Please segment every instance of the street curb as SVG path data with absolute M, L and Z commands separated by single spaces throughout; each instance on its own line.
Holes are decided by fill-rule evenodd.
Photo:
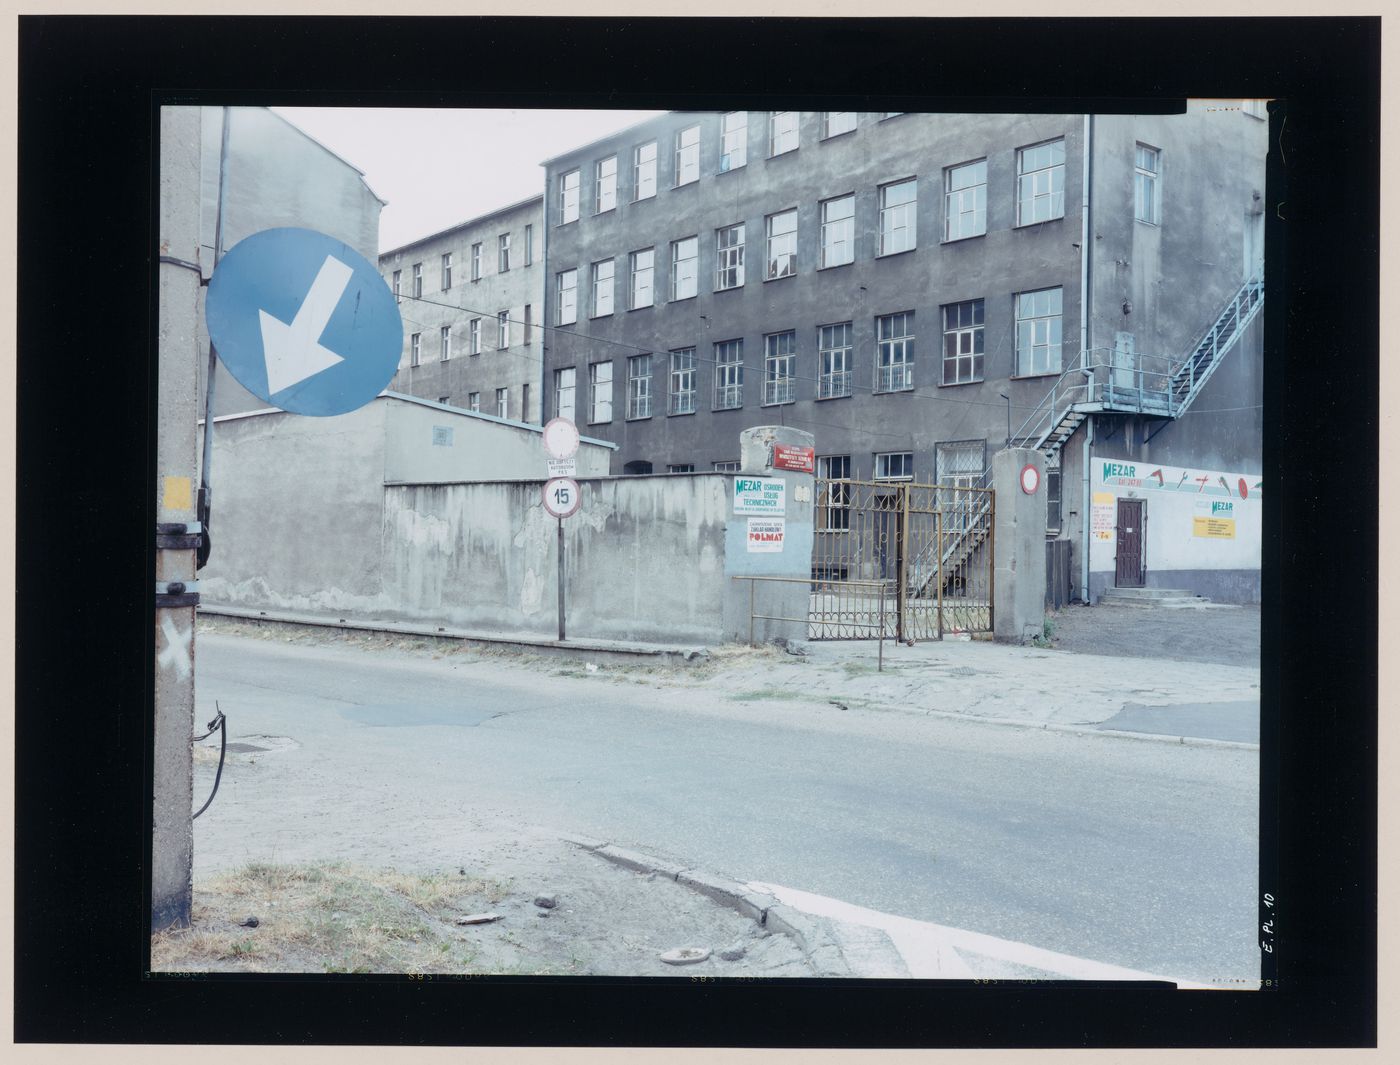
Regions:
M 858 977 L 841 946 L 839 930 L 835 922 L 807 914 L 780 903 L 773 896 L 753 891 L 740 882 L 695 869 L 683 869 L 637 852 L 585 837 L 564 835 L 563 840 L 587 850 L 608 861 L 637 872 L 662 875 L 750 919 L 770 932 L 789 935 L 812 964 L 817 977 Z M 907 967 L 895 946 L 883 933 L 878 933 L 873 945 L 870 933 L 875 930 L 862 929 L 861 951 L 866 955 L 862 960 L 879 970 L 875 975 L 882 977 L 908 977 Z

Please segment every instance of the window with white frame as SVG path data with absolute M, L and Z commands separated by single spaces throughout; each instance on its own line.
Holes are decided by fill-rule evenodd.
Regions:
M 821 202 L 821 268 L 848 264 L 854 261 L 854 226 L 855 198 L 853 194 Z
M 1017 153 L 1018 190 L 1017 205 L 1017 225 L 1025 225 L 1063 217 L 1065 212 L 1064 179 L 1065 143 L 1063 138 L 1021 149 Z
M 533 261 L 534 229 L 532 224 L 527 224 L 524 229 L 524 258 L 523 265 L 528 266 L 532 265 Z
M 985 235 L 987 227 L 987 165 L 985 159 L 945 168 L 945 241 L 953 241 L 975 236 Z
M 699 180 L 699 152 L 700 128 L 698 124 L 678 131 L 675 136 L 674 165 L 674 185 L 678 187 Z
M 714 344 L 715 368 L 714 409 L 719 410 L 740 408 L 743 404 L 743 339 L 735 339 Z
M 560 175 L 558 192 L 559 202 L 559 216 L 561 225 L 575 221 L 579 218 L 580 194 L 580 174 L 577 168 L 566 173 Z
M 633 151 L 633 202 L 655 196 L 657 171 L 657 145 L 654 140 L 645 144 L 636 146 Z
M 441 254 L 441 287 L 444 291 L 449 290 L 452 286 L 452 276 L 453 256 L 451 252 Z
M 480 392 L 470 392 L 468 399 L 468 410 L 475 412 L 480 412 Z
M 671 243 L 671 302 L 694 297 L 697 293 L 697 271 L 698 237 L 689 237 Z
M 798 148 L 799 112 L 789 111 L 781 112 L 771 112 L 769 120 L 769 156 L 773 157 Z
M 1135 220 L 1155 225 L 1159 223 L 1160 205 L 1159 175 L 1160 171 L 1160 150 L 1138 142 L 1135 154 Z
M 741 462 L 738 460 L 727 460 L 725 461 L 717 461 L 712 463 L 712 472 L 736 473 L 741 472 Z
M 716 230 L 716 271 L 715 290 L 720 291 L 740 287 L 744 284 L 744 254 L 745 224 L 741 223 Z
M 595 162 L 595 215 L 613 210 L 616 206 L 617 176 L 617 158 L 615 155 Z
M 423 293 L 422 263 L 415 263 L 412 267 L 412 294 L 414 298 L 421 298 Z
M 556 324 L 574 324 L 577 320 L 577 269 L 571 269 L 557 273 L 556 280 L 557 309 Z
M 653 284 L 655 251 L 651 248 L 630 252 L 629 261 L 630 287 L 630 309 L 651 307 L 654 301 Z
M 693 414 L 696 409 L 696 378 L 695 349 L 690 347 L 671 351 L 669 355 L 669 378 L 668 415 Z
M 692 473 L 696 471 L 693 463 L 686 463 L 682 464 L 667 464 L 667 474 Z
M 855 130 L 857 123 L 857 112 L 823 112 L 823 138 L 829 138 Z
M 611 315 L 614 309 L 614 280 L 615 264 L 613 258 L 592 264 L 592 317 L 600 317 Z
M 470 276 L 472 281 L 479 281 L 482 275 L 482 243 L 475 243 L 471 246 L 470 255 Z
M 879 255 L 890 255 L 910 250 L 916 247 L 917 178 L 912 178 L 879 187 Z
M 795 398 L 794 381 L 796 346 L 796 333 L 791 331 L 765 335 L 765 349 L 763 405 L 774 405 L 792 403 Z
M 943 332 L 942 385 L 962 384 L 983 380 L 984 348 L 984 300 L 977 299 L 943 306 Z
M 589 364 L 590 386 L 590 423 L 605 423 L 612 421 L 613 381 L 613 365 L 611 361 Z
M 511 261 L 511 234 L 507 232 L 498 236 L 498 272 L 504 273 L 510 271 Z
M 401 302 L 402 298 L 401 291 L 401 270 L 395 270 L 392 274 L 392 291 L 396 302 Z
M 1061 371 L 1062 318 L 1062 288 L 1053 288 L 1017 294 L 1016 300 L 1016 327 L 1017 375 L 1022 376 L 1056 373 Z
M 913 475 L 913 457 L 912 452 L 890 452 L 875 454 L 875 470 L 874 479 L 883 481 L 896 480 L 911 480 Z
M 851 479 L 851 456 L 824 456 L 817 459 L 816 476 L 822 482 L 816 509 L 817 528 L 827 531 L 842 531 L 850 529 L 850 485 L 836 482 Z
M 913 389 L 914 337 L 914 311 L 907 311 L 876 318 L 877 332 L 877 391 L 887 392 Z
M 495 389 L 496 401 L 496 412 L 497 416 L 503 419 L 508 418 L 508 389 L 503 387 Z
M 796 274 L 797 247 L 797 211 L 793 209 L 766 217 L 767 257 L 766 279 L 774 279 Z
M 575 400 L 576 370 L 572 368 L 565 368 L 554 371 L 555 411 L 556 416 L 574 422 L 576 413 Z
M 723 114 L 721 121 L 721 150 L 719 168 L 720 173 L 746 166 L 748 131 L 748 114 L 745 110 Z
M 472 318 L 469 323 L 469 354 L 474 356 L 480 354 L 481 350 L 481 319 L 477 318 Z
M 819 365 L 818 398 L 823 399 L 843 397 L 851 395 L 852 343 L 852 323 L 848 322 L 819 327 Z
M 449 361 L 451 354 L 451 326 L 444 326 L 440 328 L 440 361 Z
M 651 412 L 652 358 L 649 353 L 629 357 L 627 367 L 628 374 L 627 387 L 627 419 L 637 419 L 650 418 Z
M 410 367 L 416 367 L 420 365 L 421 351 L 421 333 L 416 332 L 411 334 L 410 341 Z
M 498 337 L 498 349 L 505 349 L 509 347 L 510 341 L 510 322 L 508 310 L 500 310 L 497 315 Z

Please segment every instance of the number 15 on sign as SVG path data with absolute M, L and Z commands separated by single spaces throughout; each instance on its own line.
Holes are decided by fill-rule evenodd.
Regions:
M 561 519 L 571 516 L 578 510 L 581 502 L 581 492 L 577 482 L 569 478 L 555 478 L 547 481 L 544 486 L 542 500 L 545 510 L 552 516 Z

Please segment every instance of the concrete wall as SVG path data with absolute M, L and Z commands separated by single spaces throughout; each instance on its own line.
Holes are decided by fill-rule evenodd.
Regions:
M 377 258 L 386 283 L 391 283 L 395 271 L 400 272 L 401 310 L 404 320 L 404 344 L 399 370 L 390 385 L 390 390 L 466 408 L 472 393 L 478 393 L 481 411 L 497 414 L 496 389 L 507 389 L 507 417 L 537 424 L 541 422 L 540 364 L 545 333 L 540 327 L 544 310 L 543 222 L 541 197 L 536 197 L 384 253 Z M 508 271 L 499 270 L 498 239 L 503 233 L 511 236 L 511 257 Z M 496 315 L 504 309 L 510 316 L 508 347 L 499 348 Z M 422 265 L 422 300 L 412 298 L 413 265 Z M 472 280 L 471 247 L 481 243 L 481 277 Z M 471 321 L 479 322 L 480 353 L 470 351 Z M 420 334 L 420 365 L 411 365 L 412 334 Z M 441 358 L 441 328 L 450 328 L 449 359 Z M 443 278 L 443 255 L 452 255 L 451 279 Z M 527 265 L 527 239 L 533 243 Z

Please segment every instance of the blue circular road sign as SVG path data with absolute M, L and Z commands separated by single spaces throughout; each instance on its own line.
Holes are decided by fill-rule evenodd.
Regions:
M 299 228 L 279 228 L 260 231 L 239 242 L 222 257 L 209 282 L 205 317 L 214 347 L 232 376 L 254 395 L 276 407 L 299 414 L 325 416 L 343 414 L 365 405 L 386 387 L 397 369 L 402 349 L 403 327 L 396 300 L 373 264 L 344 243 L 320 232 Z

